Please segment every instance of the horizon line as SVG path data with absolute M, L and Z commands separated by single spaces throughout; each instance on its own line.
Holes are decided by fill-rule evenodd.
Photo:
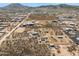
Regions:
M 79 3 L 18 3 L 24 6 L 33 7 L 45 6 L 50 5 L 56 5 L 65 4 L 75 6 L 79 6 Z M 10 5 L 12 3 L 0 3 L 0 7 L 4 7 Z

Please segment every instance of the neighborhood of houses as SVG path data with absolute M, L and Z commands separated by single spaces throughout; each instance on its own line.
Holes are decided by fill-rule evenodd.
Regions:
M 53 16 L 49 15 L 45 15 L 35 14 L 31 14 L 28 19 L 24 20 L 26 21 L 24 22 L 17 28 L 15 29 L 17 30 L 13 31 L 14 32 L 10 34 L 9 37 L 6 37 L 7 40 L 11 40 L 22 39 L 27 40 L 25 39 L 30 40 L 37 40 L 37 44 L 41 45 L 43 44 L 47 45 L 48 50 L 49 48 L 50 54 L 50 55 L 54 55 L 52 56 L 59 55 L 79 55 L 79 18 L 78 20 L 79 15 L 78 14 L 64 13 L 62 14 L 51 15 Z M 13 16 L 10 14 L 8 14 L 8 16 L 5 14 L 0 14 L 0 39 L 1 39 L 7 34 L 22 21 L 27 15 L 28 14 L 15 14 L 15 16 Z M 55 18 L 52 18 L 53 17 Z

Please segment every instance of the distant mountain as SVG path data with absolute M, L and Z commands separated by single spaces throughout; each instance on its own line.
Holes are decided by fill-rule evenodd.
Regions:
M 13 3 L 5 7 L 10 7 L 8 8 L 13 7 L 22 7 L 24 6 L 18 3 Z
M 22 12 L 26 11 L 29 7 L 21 5 L 20 3 L 12 3 L 2 8 L 3 10 L 7 10 L 11 12 Z
M 58 5 L 52 5 L 40 6 L 40 8 L 59 8 L 57 7 L 64 8 L 79 8 L 79 6 L 70 5 L 66 4 L 60 4 Z
M 72 5 L 62 4 L 57 5 L 61 7 L 67 7 Z
M 25 12 L 23 13 L 27 12 L 36 11 L 40 12 L 43 11 L 41 12 L 48 11 L 49 11 L 53 9 L 57 9 L 58 10 L 57 8 L 61 8 L 74 9 L 79 9 L 79 6 L 75 6 L 66 4 L 52 5 L 44 5 L 36 7 L 31 7 L 22 5 L 19 3 L 12 3 L 2 8 L 0 8 L 1 12 L 3 11 L 4 13 L 4 11 L 9 12 L 14 12 L 12 13 L 16 12 L 14 13 L 19 12 Z
M 57 5 L 44 5 L 46 6 L 42 5 L 44 6 L 38 6 L 41 7 L 55 7 Z
M 8 5 L 3 8 L 10 8 L 8 9 L 13 8 L 24 8 L 28 6 L 24 6 L 19 3 L 12 3 Z
M 14 9 L 21 9 L 34 8 L 58 8 L 56 7 L 65 8 L 75 8 L 75 7 L 79 8 L 79 6 L 76 6 L 65 4 L 53 5 L 45 5 L 44 7 L 44 5 L 36 7 L 31 7 L 22 5 L 19 3 L 12 3 L 8 5 L 2 8 L 5 9 L 9 9 L 13 10 Z
M 42 5 L 44 6 L 40 6 L 37 8 L 57 8 L 57 5 L 44 5 L 46 6 Z

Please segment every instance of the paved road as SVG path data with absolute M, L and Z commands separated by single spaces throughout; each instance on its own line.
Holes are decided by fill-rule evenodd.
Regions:
M 16 30 L 20 25 L 24 23 L 27 18 L 28 20 L 28 16 L 29 17 L 31 13 L 28 13 L 25 19 L 22 21 L 14 28 L 7 34 L 0 40 L 0 47 L 2 43 L 2 42 L 8 39 L 5 39 Z

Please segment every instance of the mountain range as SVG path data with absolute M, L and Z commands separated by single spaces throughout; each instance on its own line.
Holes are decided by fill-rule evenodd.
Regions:
M 53 5 L 48 5 L 42 6 L 44 5 L 36 7 L 25 6 L 19 3 L 12 3 L 4 7 L 0 8 L 0 9 L 5 10 L 11 11 L 14 12 L 24 12 L 25 11 L 30 12 L 32 10 L 39 10 L 40 7 L 40 10 L 46 9 L 45 8 L 50 10 L 51 8 L 54 9 L 60 8 L 64 8 L 73 9 L 71 8 L 75 9 L 79 9 L 79 6 L 70 5 L 66 4 Z
M 33 7 L 27 6 L 25 6 L 19 3 L 12 3 L 2 8 L 31 8 Z M 38 6 L 38 8 L 43 7 L 79 7 L 79 6 L 70 5 L 66 4 L 61 4 L 57 5 L 47 5 L 45 6 L 41 5 L 43 6 Z M 35 8 L 35 7 L 34 6 L 34 8 Z M 37 8 L 37 7 L 36 6 L 36 8 Z

